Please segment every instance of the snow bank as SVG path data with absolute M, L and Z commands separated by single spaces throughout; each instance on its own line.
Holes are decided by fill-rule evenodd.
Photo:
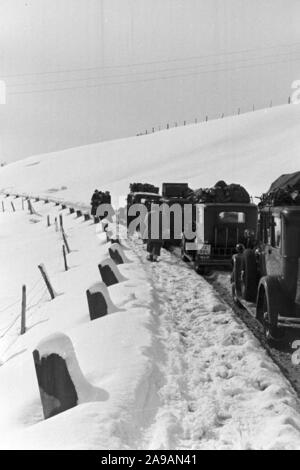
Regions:
M 99 239 L 98 226 L 83 222 L 52 204 L 34 203 L 35 208 L 44 216 L 32 225 L 30 214 L 21 212 L 21 201 L 16 200 L 17 212 L 0 214 L 1 234 L 0 255 L 0 273 L 4 289 L 0 293 L 0 383 L 0 447 L 4 449 L 20 448 L 31 449 L 70 449 L 132 448 L 142 425 L 149 419 L 149 411 L 144 416 L 144 404 L 151 393 L 154 365 L 152 353 L 153 333 L 156 329 L 156 320 L 152 312 L 153 290 L 136 256 L 131 254 L 132 263 L 120 266 L 120 278 L 127 280 L 108 289 L 102 289 L 114 314 L 90 322 L 86 294 L 87 287 L 99 288 L 99 278 L 98 261 L 106 258 L 110 245 Z M 55 350 L 66 358 L 71 369 L 71 374 L 79 389 L 80 405 L 45 421 L 43 415 L 32 353 L 37 345 L 41 353 L 46 355 Z M 51 221 L 61 213 L 64 217 L 64 226 L 73 250 L 68 256 L 69 271 L 65 273 L 61 251 L 62 241 L 60 232 L 56 232 L 54 224 L 47 228 L 47 216 L 50 212 Z M 25 335 L 19 336 L 19 314 L 21 285 L 25 282 L 28 288 L 28 306 Z M 51 302 L 37 266 L 43 260 L 50 278 L 57 289 L 58 296 Z M 10 198 L 4 201 L 8 208 Z M 13 256 L 17 249 L 18 256 Z M 64 335 L 70 338 L 71 344 Z M 75 358 L 72 343 L 76 354 Z

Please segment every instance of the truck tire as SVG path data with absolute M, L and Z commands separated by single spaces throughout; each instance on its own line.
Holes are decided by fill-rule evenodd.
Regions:
M 242 296 L 246 301 L 251 302 L 255 302 L 257 294 L 257 269 L 256 260 L 254 252 L 250 249 L 246 249 L 243 254 L 242 264 L 241 283 L 241 288 Z
M 278 305 L 277 294 L 278 296 L 278 289 L 272 289 L 267 293 L 265 288 L 261 288 L 258 296 L 257 313 L 257 318 L 262 324 L 264 329 L 264 333 L 267 341 L 271 346 L 278 344 L 283 341 L 285 334 L 283 330 L 278 327 L 278 314 L 275 306 Z

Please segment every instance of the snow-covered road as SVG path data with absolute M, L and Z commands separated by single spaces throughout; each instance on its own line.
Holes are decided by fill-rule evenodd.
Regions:
M 218 297 L 213 289 L 205 280 L 167 251 L 163 251 L 161 261 L 157 263 L 148 263 L 145 259 L 145 251 L 140 243 L 130 244 L 144 265 L 155 292 L 155 305 L 158 322 L 159 341 L 164 352 L 159 369 L 164 382 L 158 391 L 160 400 L 155 417 L 151 425 L 143 430 L 140 441 L 136 445 L 142 449 L 300 449 L 300 403 L 290 385 L 243 323 L 238 320 L 230 308 Z
M 98 262 L 107 257 L 109 245 L 103 232 L 91 223 L 86 223 L 52 205 L 34 204 L 42 216 L 34 217 L 22 212 L 19 200 L 16 214 L 2 214 L 2 235 L 6 248 L 1 250 L 2 282 L 0 309 L 14 301 L 22 281 L 32 288 L 37 262 L 45 262 L 55 286 L 61 294 L 51 303 L 44 297 L 28 316 L 28 328 L 24 337 L 18 335 L 18 320 L 11 332 L 0 340 L 1 363 L 0 372 L 0 448 L 103 449 L 300 449 L 300 402 L 291 386 L 260 344 L 208 282 L 175 256 L 163 250 L 160 263 L 148 263 L 142 242 L 136 239 L 122 242 L 127 246 L 126 256 L 130 262 L 118 267 L 126 280 L 108 289 L 117 312 L 90 323 L 85 295 L 86 288 L 99 280 Z M 105 391 L 108 401 L 88 402 L 48 420 L 43 420 L 31 352 L 40 340 L 56 331 L 67 334 L 73 342 L 82 371 L 93 386 Z M 61 237 L 53 225 L 47 229 L 46 217 L 49 212 L 52 219 L 62 212 L 72 251 L 68 258 L 70 269 L 66 274 L 63 269 L 61 255 Z M 12 321 L 10 311 L 1 313 L 1 323 L 5 326 Z M 13 314 L 19 319 L 19 309 L 12 308 Z M 13 256 L 17 245 L 19 256 Z

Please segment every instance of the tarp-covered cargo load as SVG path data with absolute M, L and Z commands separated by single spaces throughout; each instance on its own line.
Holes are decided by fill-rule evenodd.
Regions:
M 193 191 L 189 188 L 188 183 L 163 183 L 162 188 L 162 196 L 166 198 L 185 198 Z
M 264 206 L 269 205 L 273 206 L 296 205 L 300 205 L 300 172 L 296 172 L 294 173 L 282 175 L 277 179 L 273 182 L 268 192 L 262 195 L 261 199 L 260 206 Z
M 139 192 L 150 193 L 159 194 L 159 188 L 151 184 L 147 183 L 134 183 L 130 184 L 130 192 L 133 193 Z
M 300 171 L 294 173 L 282 175 L 273 182 L 268 192 L 269 193 L 278 189 L 296 190 L 300 191 Z
M 238 184 L 232 184 L 228 185 L 223 181 L 219 181 L 214 187 L 210 188 L 201 188 L 195 191 L 193 196 L 194 202 L 199 203 L 243 203 L 247 204 L 250 203 L 250 198 L 249 194 L 244 187 Z

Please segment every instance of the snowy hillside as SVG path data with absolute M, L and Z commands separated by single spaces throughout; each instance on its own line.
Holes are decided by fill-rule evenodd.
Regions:
M 135 180 L 160 184 L 164 181 L 186 181 L 194 188 L 211 185 L 220 179 L 245 185 L 252 195 L 261 195 L 278 175 L 299 170 L 300 162 L 300 106 L 289 105 L 190 126 L 168 130 L 142 137 L 136 137 L 91 145 L 40 156 L 34 156 L 0 169 L 0 190 L 41 195 L 88 205 L 91 193 L 95 188 L 111 190 L 116 201 L 120 195 L 127 194 L 129 183 Z
M 108 288 L 112 308 L 108 315 L 93 321 L 89 317 L 86 289 L 101 281 L 98 264 L 109 257 L 109 244 L 101 227 L 51 203 L 33 202 L 35 214 L 31 215 L 18 198 L 0 196 L 0 209 L 3 203 L 5 212 L 0 212 L 0 448 L 110 449 L 300 449 L 300 401 L 290 384 L 247 328 L 207 282 L 169 252 L 163 251 L 160 263 L 147 263 L 143 245 L 138 238 L 123 241 L 127 262 L 119 267 L 121 282 Z M 300 106 L 287 106 L 279 108 L 140 137 L 94 145 L 27 159 L 5 167 L 0 172 L 0 190 L 19 194 L 24 193 L 88 205 L 93 188 L 110 189 L 115 200 L 127 192 L 129 183 L 135 180 L 160 184 L 164 180 L 188 181 L 191 186 L 210 185 L 220 178 L 241 183 L 254 194 L 263 192 L 279 174 L 300 169 Z M 78 406 L 44 421 L 32 353 L 36 346 L 47 337 L 56 333 L 67 335 L 72 342 L 84 382 Z M 69 270 L 65 272 L 62 254 L 62 233 L 56 230 L 54 220 L 62 215 L 71 251 L 67 258 Z M 20 336 L 20 294 L 23 283 L 27 286 L 27 331 Z M 57 295 L 52 301 L 36 266 L 44 264 Z M 52 226 L 46 227 L 48 215 Z

